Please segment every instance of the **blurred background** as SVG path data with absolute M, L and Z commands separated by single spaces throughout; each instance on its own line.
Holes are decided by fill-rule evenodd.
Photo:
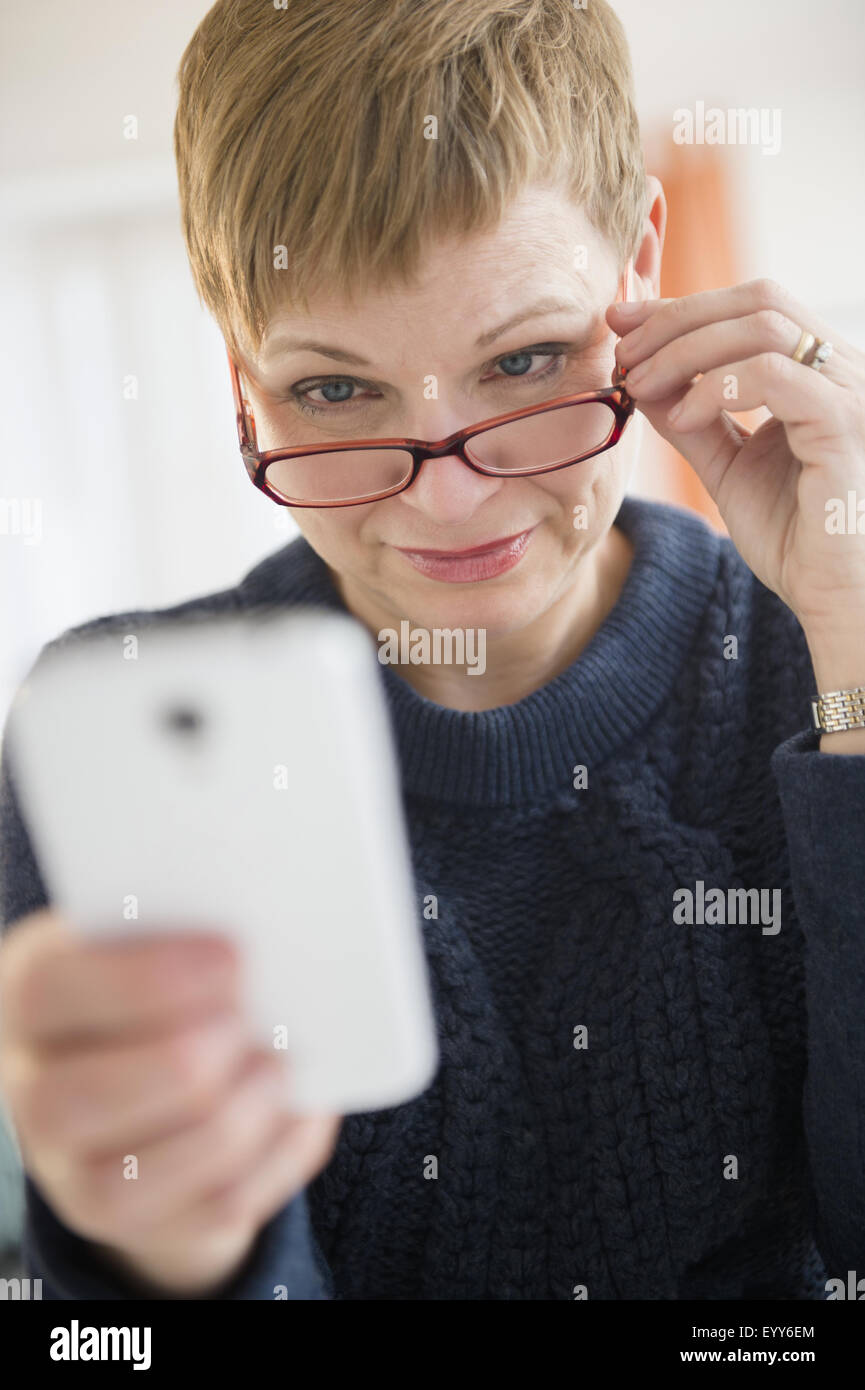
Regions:
M 291 518 L 250 486 L 238 454 L 229 379 L 221 337 L 195 298 L 180 231 L 171 140 L 179 56 L 209 5 L 207 0 L 43 0 L 36 6 L 4 0 L 0 9 L 0 293 L 4 309 L 0 369 L 4 430 L 0 467 L 0 724 L 18 682 L 44 643 L 74 623 L 117 610 L 162 606 L 236 583 L 251 564 L 295 534 Z M 859 0 L 729 0 L 722 6 L 695 6 L 692 0 L 666 0 L 660 10 L 640 0 L 613 0 L 630 40 L 648 169 L 665 185 L 669 211 L 661 294 L 676 296 L 769 274 L 850 340 L 865 347 L 865 282 L 859 262 L 865 202 L 860 140 L 865 132 L 865 12 Z M 643 452 L 631 491 L 693 508 L 723 530 L 716 511 L 690 467 L 644 421 Z M 676 111 L 704 108 L 764 111 L 768 139 L 751 143 L 675 143 Z M 17 1221 L 19 1189 L 0 1153 L 0 1235 Z

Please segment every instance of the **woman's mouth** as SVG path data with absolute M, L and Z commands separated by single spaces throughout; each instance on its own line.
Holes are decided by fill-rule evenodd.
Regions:
M 515 567 L 524 554 L 534 527 L 517 534 L 461 551 L 412 550 L 395 547 L 420 573 L 443 582 L 462 583 L 491 579 Z

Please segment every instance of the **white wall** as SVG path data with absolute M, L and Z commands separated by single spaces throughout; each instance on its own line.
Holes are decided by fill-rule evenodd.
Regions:
M 0 19 L 0 294 L 4 308 L 0 371 L 5 437 L 0 462 L 0 573 L 0 714 L 40 644 L 74 622 L 124 607 L 161 605 L 236 582 L 248 566 L 292 534 L 290 518 L 250 488 L 237 452 L 229 382 L 221 339 L 194 296 L 179 228 L 171 143 L 176 71 L 183 48 L 207 6 L 202 0 L 166 0 L 141 6 L 126 0 L 49 0 L 27 6 L 6 0 Z M 865 344 L 865 302 L 858 256 L 865 209 L 860 147 L 865 123 L 865 93 L 861 79 L 865 12 L 855 0 L 769 0 L 697 6 L 692 0 L 666 0 L 662 7 L 621 0 L 616 5 L 630 39 L 643 126 L 670 129 L 676 107 L 708 104 L 781 108 L 784 145 L 776 157 L 748 147 L 728 152 L 745 191 L 746 276 L 771 273 L 845 335 Z M 43 534 L 36 544 L 14 527 L 26 525 L 26 502 L 41 501 Z M 123 140 L 121 123 L 131 113 L 139 120 L 139 140 Z M 635 490 L 654 493 L 658 481 L 643 469 Z M 138 399 L 124 398 L 124 379 L 131 373 L 138 380 Z M 181 471 L 183 453 L 194 466 Z

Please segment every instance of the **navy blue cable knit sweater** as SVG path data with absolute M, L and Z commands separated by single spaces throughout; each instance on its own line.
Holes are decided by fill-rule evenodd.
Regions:
M 788 609 L 752 576 L 731 543 L 679 508 L 627 498 L 616 520 L 636 549 L 620 599 L 590 644 L 567 670 L 516 705 L 480 712 L 451 711 L 424 699 L 388 667 L 381 671 L 399 747 L 421 925 L 430 969 L 442 1060 L 433 1084 L 409 1104 L 344 1119 L 334 1157 L 321 1175 L 266 1225 L 247 1265 L 222 1296 L 235 1299 L 307 1299 L 822 1299 L 829 1279 L 865 1272 L 865 756 L 822 754 L 808 721 L 814 678 L 802 630 Z M 47 1298 L 121 1299 L 135 1296 L 52 1211 L 28 1176 L 25 1259 Z M 271 601 L 342 606 L 323 563 L 301 537 L 257 564 L 238 586 L 158 612 L 160 618 L 241 610 Z M 5 927 L 47 899 L 18 810 L 10 758 L 4 752 L 0 790 L 0 910 Z M 143 624 L 156 613 L 104 617 L 62 634 L 53 645 L 104 624 Z M 756 921 L 726 893 L 729 888 L 765 889 Z M 707 905 L 683 922 L 684 888 Z M 438 919 L 421 915 L 428 894 L 438 898 Z M 712 888 L 724 890 L 722 911 L 710 907 Z M 587 768 L 587 787 L 573 786 L 578 764 Z

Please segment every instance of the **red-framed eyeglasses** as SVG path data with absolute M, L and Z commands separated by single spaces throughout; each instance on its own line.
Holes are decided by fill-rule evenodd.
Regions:
M 472 470 L 490 477 L 528 477 L 569 467 L 607 450 L 618 442 L 636 406 L 625 386 L 626 370 L 617 366 L 613 386 L 564 396 L 481 421 L 436 442 L 391 438 L 259 450 L 252 406 L 241 386 L 241 374 L 229 350 L 228 357 L 234 395 L 240 451 L 251 482 L 277 504 L 292 507 L 334 507 L 366 504 L 394 496 L 412 485 L 425 461 L 455 455 Z M 629 298 L 631 262 L 623 273 L 618 298 Z

